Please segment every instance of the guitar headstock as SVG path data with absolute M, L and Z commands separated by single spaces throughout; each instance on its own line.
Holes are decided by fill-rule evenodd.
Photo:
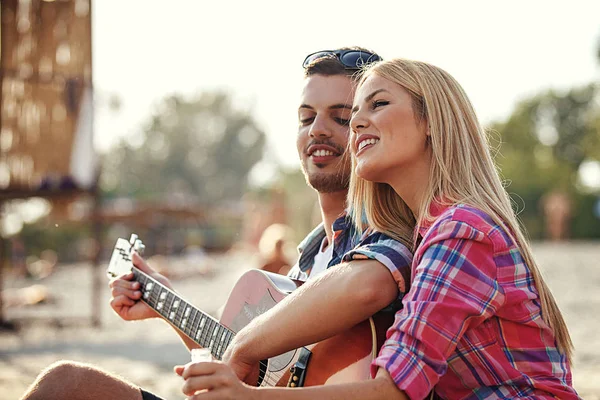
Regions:
M 111 277 L 117 277 L 131 272 L 132 265 L 131 258 L 132 252 L 135 251 L 142 256 L 145 246 L 136 234 L 132 234 L 130 240 L 119 238 L 116 243 L 107 270 L 107 274 Z

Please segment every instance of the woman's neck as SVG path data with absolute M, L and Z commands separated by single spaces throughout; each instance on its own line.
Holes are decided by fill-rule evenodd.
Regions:
M 411 210 L 417 221 L 420 215 L 421 207 L 423 203 L 430 178 L 430 160 L 423 160 L 422 162 L 409 168 L 404 167 L 392 174 L 389 183 L 397 194 L 398 194 Z

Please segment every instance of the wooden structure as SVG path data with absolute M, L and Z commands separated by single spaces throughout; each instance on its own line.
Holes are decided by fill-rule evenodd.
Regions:
M 0 4 L 1 27 L 0 37 L 0 211 L 3 202 L 34 197 L 43 197 L 51 200 L 55 211 L 65 207 L 79 196 L 92 196 L 94 213 L 99 210 L 97 189 L 98 167 L 93 147 L 91 0 L 2 0 Z M 98 302 L 100 283 L 97 271 L 100 252 L 99 248 L 92 261 L 94 281 L 92 296 L 94 302 Z M 101 243 L 99 223 L 89 218 L 97 244 Z M 93 304 L 93 324 L 99 324 L 99 304 Z M 4 243 L 0 243 L 0 275 L 5 252 Z M 2 308 L 0 302 L 0 320 L 2 323 Z

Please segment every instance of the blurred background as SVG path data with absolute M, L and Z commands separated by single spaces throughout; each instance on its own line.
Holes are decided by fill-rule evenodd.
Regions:
M 151 264 L 173 280 L 186 299 L 216 316 L 235 280 L 248 268 L 264 267 L 283 271 L 296 260 L 295 246 L 320 219 L 315 193 L 304 183 L 295 147 L 298 101 L 303 80 L 301 63 L 306 55 L 318 50 L 357 45 L 373 49 L 386 59 L 404 57 L 427 61 L 446 69 L 464 86 L 490 136 L 498 165 L 519 216 L 534 244 L 534 251 L 570 327 L 576 347 L 574 383 L 584 398 L 600 398 L 600 341 L 597 337 L 600 275 L 600 4 L 595 1 L 550 2 L 404 1 L 359 2 L 195 1 L 39 0 L 2 0 L 0 11 L 0 104 L 0 283 L 2 291 L 0 313 L 0 392 L 16 399 L 44 366 L 63 357 L 99 364 L 165 396 L 179 397 L 179 380 L 170 372 L 172 366 L 190 358 L 166 324 L 150 321 L 127 325 L 110 312 L 104 270 L 116 239 L 136 232 L 145 243 Z

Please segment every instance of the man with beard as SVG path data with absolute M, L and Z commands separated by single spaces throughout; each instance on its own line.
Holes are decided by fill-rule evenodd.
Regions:
M 219 373 L 244 379 L 257 361 L 265 358 L 263 354 L 280 354 L 292 349 L 316 342 L 346 330 L 393 303 L 390 308 L 397 307 L 401 298 L 408 290 L 411 255 L 407 245 L 376 232 L 357 232 L 345 211 L 350 172 L 350 158 L 346 151 L 354 91 L 354 78 L 364 64 L 381 59 L 376 54 L 361 48 L 346 48 L 332 51 L 322 51 L 309 55 L 304 62 L 305 82 L 298 111 L 299 123 L 297 147 L 307 183 L 317 191 L 323 221 L 299 244 L 300 258 L 288 275 L 308 282 L 269 311 L 258 317 L 236 335 L 223 358 L 225 363 L 213 363 L 219 367 Z M 89 365 L 62 360 L 41 373 L 22 399 L 68 398 L 73 399 L 130 399 L 157 400 L 157 396 L 117 377 Z M 133 275 L 129 274 L 111 281 L 112 307 L 124 320 L 141 320 L 158 316 L 140 298 L 139 284 L 131 282 Z M 149 267 L 142 258 L 134 254 L 133 261 L 138 268 L 171 289 L 171 282 Z M 193 386 L 197 381 L 193 371 L 185 376 L 184 393 L 190 396 L 198 389 Z M 197 348 L 198 344 L 176 330 L 189 349 Z M 248 398 L 248 393 L 237 393 L 231 398 Z M 242 390 L 251 389 L 236 379 Z M 219 397 L 218 388 L 214 388 L 212 395 Z M 183 368 L 178 366 L 177 373 L 183 374 Z M 295 302 L 302 307 L 290 306 Z

